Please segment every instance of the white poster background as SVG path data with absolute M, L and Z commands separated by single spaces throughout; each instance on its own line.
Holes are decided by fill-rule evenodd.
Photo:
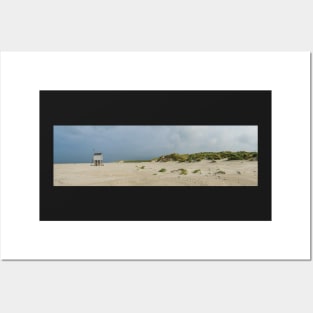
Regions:
M 310 259 L 310 52 L 1 52 L 1 259 L 210 259 L 214 260 L 227 259 Z M 121 222 L 39 222 L 39 90 L 272 90 L 272 222 Z M 207 201 L 207 209 L 218 204 Z

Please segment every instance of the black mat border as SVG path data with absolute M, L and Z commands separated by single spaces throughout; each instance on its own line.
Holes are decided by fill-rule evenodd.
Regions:
M 271 207 L 271 91 L 40 91 L 40 220 L 67 221 L 87 220 L 92 221 L 217 221 L 270 221 L 272 216 Z M 259 125 L 259 187 L 53 187 L 53 125 Z M 164 202 L 169 203 L 165 207 Z

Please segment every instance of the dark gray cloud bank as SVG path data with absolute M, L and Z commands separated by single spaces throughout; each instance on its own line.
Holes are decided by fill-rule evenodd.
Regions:
M 79 163 L 90 162 L 92 157 L 93 151 L 103 153 L 106 162 L 121 160 L 148 159 L 175 152 L 182 153 L 211 152 L 228 150 L 233 151 L 258 151 L 257 126 L 54 126 L 54 163 Z

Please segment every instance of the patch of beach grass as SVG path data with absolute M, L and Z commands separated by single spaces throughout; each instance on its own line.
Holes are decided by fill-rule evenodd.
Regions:
M 221 170 L 220 170 L 215 173 L 216 174 L 226 174 L 226 172 Z
M 189 172 L 185 169 L 181 168 L 180 170 L 179 168 L 180 174 L 181 175 L 187 175 L 188 173 Z
M 159 172 L 163 172 L 162 173 L 167 171 L 165 170 L 167 169 L 163 168 L 159 170 Z
M 201 170 L 199 169 L 197 169 L 192 172 L 192 173 L 197 174 L 195 173 L 200 173 L 201 175 Z

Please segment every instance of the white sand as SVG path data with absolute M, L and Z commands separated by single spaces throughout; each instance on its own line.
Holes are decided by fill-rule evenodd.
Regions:
M 201 160 L 203 161 L 190 163 L 168 162 L 151 162 L 129 163 L 104 163 L 103 166 L 94 166 L 85 163 L 81 164 L 54 164 L 54 186 L 258 186 L 258 161 L 234 161 L 220 160 L 213 163 L 207 160 Z M 187 169 L 187 175 L 181 175 L 178 169 Z M 163 168 L 167 169 L 163 173 L 158 171 Z M 193 171 L 200 169 L 200 172 L 193 173 Z M 216 173 L 221 170 L 226 174 L 220 173 Z M 141 169 L 142 165 L 145 168 Z

